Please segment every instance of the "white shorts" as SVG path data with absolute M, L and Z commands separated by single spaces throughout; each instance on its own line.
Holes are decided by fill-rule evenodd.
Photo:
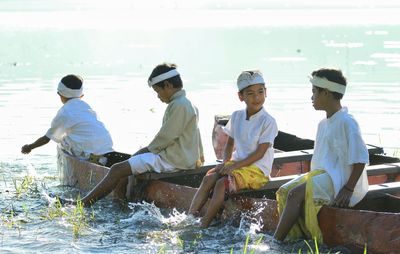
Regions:
M 158 154 L 148 153 L 143 153 L 129 158 L 128 161 L 131 167 L 132 174 L 135 175 L 144 173 L 149 172 L 154 172 L 161 173 L 172 172 L 176 171 L 176 168 L 161 158 Z

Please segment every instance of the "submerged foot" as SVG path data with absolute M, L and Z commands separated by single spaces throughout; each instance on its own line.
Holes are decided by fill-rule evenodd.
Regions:
M 62 206 L 67 205 L 76 205 L 77 203 L 77 202 L 71 199 L 67 199 L 59 197 L 58 195 L 53 193 L 49 193 L 47 196 L 52 199 L 54 200 L 52 202 L 61 204 Z
M 62 198 L 58 198 L 58 200 L 60 203 L 60 204 L 64 206 L 65 205 L 76 205 L 77 203 L 76 201 L 69 199 Z

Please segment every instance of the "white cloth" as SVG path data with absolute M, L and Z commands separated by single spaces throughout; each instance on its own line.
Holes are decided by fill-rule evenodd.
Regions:
M 144 153 L 142 154 L 136 155 L 129 158 L 128 161 L 131 167 L 132 174 L 134 175 L 141 174 L 147 172 L 155 172 L 159 173 L 168 172 L 172 172 L 176 171 L 176 168 L 163 159 L 162 159 L 160 155 L 152 153 Z
M 165 73 L 164 73 L 152 78 L 152 79 L 148 81 L 149 88 L 156 84 L 160 82 L 176 76 L 180 75 L 176 69 L 173 69 L 169 71 Z
M 224 129 L 227 134 L 234 139 L 235 150 L 232 155 L 232 160 L 237 161 L 247 158 L 251 153 L 255 152 L 259 144 L 267 143 L 271 144 L 263 158 L 253 163 L 263 171 L 266 176 L 269 176 L 271 171 L 274 155 L 273 146 L 275 138 L 278 134 L 278 130 L 276 122 L 274 118 L 266 112 L 264 108 L 263 108 L 248 120 L 246 120 L 246 110 L 241 110 L 233 112 L 230 119 Z
M 69 100 L 61 107 L 52 121 L 51 126 L 45 135 L 52 140 L 60 144 L 62 148 L 73 155 L 83 159 L 87 159 L 91 153 L 97 155 L 101 155 L 113 151 L 113 143 L 110 135 L 103 123 L 99 121 L 96 114 L 88 104 L 79 98 Z
M 83 94 L 83 87 L 82 85 L 80 89 L 71 89 L 67 87 L 61 82 L 59 82 L 57 90 L 59 94 L 65 97 L 66 98 L 78 98 L 82 96 Z
M 328 79 L 319 77 L 317 76 L 312 76 L 314 77 L 310 77 L 310 81 L 312 84 L 314 86 L 322 88 L 325 88 L 332 92 L 336 92 L 341 94 L 345 94 L 346 88 L 346 86 L 335 82 L 329 81 Z
M 348 108 L 344 107 L 329 118 L 322 120 L 319 124 L 314 149 L 314 154 L 311 163 L 311 170 L 324 169 L 330 176 L 332 180 L 335 192 L 335 197 L 341 189 L 347 182 L 352 172 L 352 165 L 356 163 L 369 163 L 369 157 L 367 148 L 361 136 L 360 128 L 352 115 L 348 114 Z M 350 201 L 350 206 L 354 206 L 364 197 L 368 190 L 368 180 L 366 170 L 364 170 L 357 183 Z
M 313 187 L 313 198 L 315 205 L 331 204 L 334 200 L 334 195 L 335 193 L 333 185 L 332 180 L 328 173 L 326 173 L 326 172 L 312 177 Z M 297 177 L 279 187 L 284 189 L 289 190 L 289 186 L 290 186 L 294 183 L 299 182 L 304 177 Z
M 257 84 L 265 84 L 265 82 L 263 78 L 262 73 L 258 71 L 252 71 L 251 70 L 252 74 L 248 71 L 243 71 L 239 76 L 237 80 L 237 84 L 238 90 L 239 92 L 248 87 L 249 86 Z

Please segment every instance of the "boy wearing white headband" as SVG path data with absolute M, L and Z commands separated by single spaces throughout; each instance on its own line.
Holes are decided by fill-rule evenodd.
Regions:
M 310 81 L 312 85 L 312 98 L 313 107 L 317 110 L 322 110 L 326 112 L 326 118 L 319 123 L 314 148 L 314 152 L 311 162 L 311 171 L 307 174 L 291 181 L 282 186 L 277 193 L 278 210 L 280 215 L 280 220 L 274 236 L 277 239 L 282 241 L 287 237 L 292 240 L 305 237 L 310 238 L 315 238 L 319 243 L 323 242 L 322 234 L 318 224 L 318 212 L 323 205 L 332 205 L 340 207 L 354 206 L 365 196 L 368 190 L 368 181 L 365 166 L 369 161 L 368 150 L 362 138 L 359 126 L 355 119 L 348 112 L 347 108 L 341 106 L 341 100 L 345 92 L 347 81 L 340 70 L 323 68 L 313 72 Z
M 94 110 L 85 102 L 81 99 L 83 96 L 83 82 L 82 78 L 76 75 L 67 75 L 61 79 L 58 85 L 57 92 L 63 105 L 58 111 L 56 116 L 52 121 L 51 125 L 46 134 L 38 139 L 34 142 L 23 146 L 21 152 L 27 154 L 36 148 L 45 145 L 51 140 L 59 143 L 62 149 L 76 157 L 87 160 L 91 155 L 100 156 L 108 153 L 113 152 L 113 143 L 110 135 L 102 122 L 98 118 Z
M 203 161 L 203 150 L 198 125 L 199 117 L 197 108 L 187 99 L 180 75 L 176 69 L 175 64 L 163 64 L 157 66 L 152 72 L 148 80 L 148 84 L 157 94 L 159 99 L 168 105 L 165 111 L 161 128 L 149 145 L 139 150 L 130 158 L 120 163 L 114 164 L 110 169 L 108 173 L 96 187 L 81 200 L 84 205 L 90 205 L 114 190 L 120 180 L 126 177 L 147 172 L 167 173 L 185 169 L 194 169 L 200 167 Z M 68 201 L 60 200 L 63 202 L 72 203 Z
M 259 189 L 268 182 L 272 165 L 274 155 L 273 146 L 274 140 L 278 133 L 277 125 L 275 119 L 267 113 L 263 106 L 265 101 L 266 95 L 265 83 L 261 72 L 257 71 L 244 71 L 239 76 L 237 81 L 239 101 L 244 101 L 246 105 L 246 109 L 235 111 L 226 125 L 225 130 L 229 137 L 225 146 L 223 163 L 208 171 L 194 197 L 188 213 L 197 215 L 206 202 L 212 190 L 212 196 L 207 209 L 206 213 L 201 220 L 201 227 L 208 227 L 222 206 L 226 194 L 233 193 L 243 189 Z

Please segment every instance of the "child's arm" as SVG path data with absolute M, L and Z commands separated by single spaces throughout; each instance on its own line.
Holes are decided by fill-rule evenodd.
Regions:
M 251 153 L 248 157 L 240 161 L 237 161 L 233 163 L 233 164 L 226 167 L 221 168 L 218 172 L 222 175 L 230 174 L 233 170 L 243 167 L 248 166 L 261 159 L 264 155 L 271 145 L 270 143 L 261 143 L 263 144 L 259 144 L 255 152 Z
M 229 136 L 226 144 L 224 150 L 223 163 L 224 163 L 230 160 L 233 152 L 234 144 L 234 140 L 233 138 Z
M 169 146 L 173 145 L 176 141 L 176 139 L 180 137 L 187 127 L 189 121 L 195 121 L 195 115 L 190 113 L 186 107 L 181 105 L 172 105 L 168 113 L 169 115 L 163 123 L 159 131 L 147 147 L 148 147 L 149 151 L 153 153 L 157 154 L 164 150 Z
M 226 143 L 224 148 L 223 163 L 219 164 L 215 167 L 216 172 L 220 172 L 224 167 L 226 162 L 230 161 L 230 159 L 231 159 L 234 147 L 234 140 L 232 137 L 228 136 L 228 138 L 227 143 Z
M 348 181 L 342 188 L 339 192 L 337 196 L 334 201 L 334 205 L 340 207 L 346 207 L 349 205 L 350 199 L 352 195 L 357 182 L 361 175 L 364 169 L 366 164 L 364 163 L 356 163 L 354 164 L 353 165 L 353 169 Z
M 44 145 L 48 143 L 51 140 L 45 135 L 37 139 L 34 143 L 30 144 L 27 144 L 22 147 L 21 152 L 25 154 L 29 154 L 32 150 L 36 148 Z

